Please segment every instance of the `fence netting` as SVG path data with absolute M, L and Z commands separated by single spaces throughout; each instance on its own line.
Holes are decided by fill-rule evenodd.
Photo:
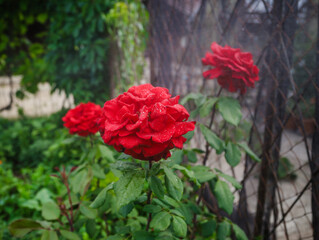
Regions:
M 244 97 L 237 96 L 243 108 L 244 118 L 243 122 L 250 147 L 262 158 L 262 164 L 256 164 L 247 157 L 236 168 L 230 168 L 223 164 L 221 157 L 211 154 L 208 164 L 231 174 L 242 182 L 243 188 L 236 192 L 236 208 L 232 217 L 245 231 L 250 239 L 261 234 L 266 239 L 318 239 L 319 223 L 319 204 L 318 200 L 319 190 L 319 143 L 318 124 L 319 120 L 318 43 L 318 1 L 311 0 L 150 0 L 145 2 L 150 14 L 150 38 L 148 52 L 150 58 L 151 80 L 153 84 L 167 87 L 174 94 L 185 95 L 190 92 L 202 92 L 209 95 L 216 94 L 219 88 L 216 80 L 203 80 L 202 73 L 204 69 L 200 61 L 210 49 L 211 42 L 238 48 L 253 54 L 254 61 L 260 70 L 260 79 L 255 88 L 249 90 Z M 198 148 L 205 143 L 197 139 Z M 218 132 L 223 133 L 223 126 L 218 126 Z

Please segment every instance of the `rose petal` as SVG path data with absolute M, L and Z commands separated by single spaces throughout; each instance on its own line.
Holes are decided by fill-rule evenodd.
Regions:
M 180 122 L 176 123 L 175 127 L 176 129 L 173 137 L 178 137 L 185 134 L 190 131 L 192 131 L 196 128 L 195 127 L 196 122 L 194 121 L 192 122 Z
M 212 79 L 217 78 L 222 74 L 222 70 L 220 68 L 216 68 L 214 69 L 208 70 L 204 72 L 203 73 L 203 77 L 206 78 Z

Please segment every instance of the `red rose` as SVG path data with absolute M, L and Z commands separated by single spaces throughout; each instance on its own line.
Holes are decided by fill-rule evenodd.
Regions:
M 194 130 L 195 126 L 195 122 L 185 122 L 189 116 L 188 112 L 182 105 L 178 104 L 179 96 L 171 98 L 168 89 L 160 87 L 153 87 L 150 83 L 138 86 L 133 86 L 127 92 L 120 95 L 116 98 L 106 102 L 104 105 L 102 117 L 99 122 L 101 135 L 105 143 L 113 146 L 116 150 L 130 155 L 137 159 L 158 161 L 162 158 L 167 158 L 171 155 L 169 150 L 175 147 L 182 148 L 186 139 L 182 136 L 188 132 Z
M 77 106 L 74 108 L 69 110 L 66 115 L 62 118 L 65 127 L 69 128 L 70 135 L 71 134 L 77 134 L 81 136 L 86 136 L 90 134 L 95 134 L 98 130 L 97 120 L 98 120 L 101 115 L 102 111 L 102 109 L 100 106 L 90 102 L 86 103 L 87 104 L 82 103 Z
M 255 64 L 254 66 L 253 59 L 251 53 L 246 52 L 242 52 L 238 49 L 232 48 L 228 46 L 222 47 L 216 43 L 214 41 L 211 46 L 213 53 L 207 52 L 205 58 L 202 59 L 202 63 L 205 65 L 210 65 L 216 68 L 204 72 L 203 74 L 204 78 L 212 79 L 217 78 L 218 82 L 222 87 L 227 89 L 231 92 L 235 92 L 239 89 L 241 94 L 244 94 L 246 91 L 246 87 L 254 87 L 254 83 L 259 80 L 259 75 L 258 77 L 259 70 Z

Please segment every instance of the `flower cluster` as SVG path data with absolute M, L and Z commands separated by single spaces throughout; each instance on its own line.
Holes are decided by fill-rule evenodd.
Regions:
M 187 122 L 189 115 L 187 111 L 182 105 L 178 104 L 179 96 L 172 97 L 167 88 L 158 87 L 154 87 L 150 84 L 131 87 L 128 91 L 109 101 L 105 102 L 103 109 L 99 106 L 93 103 L 81 104 L 69 111 L 63 119 L 65 127 L 69 128 L 70 134 L 77 134 L 81 136 L 86 136 L 90 134 L 94 134 L 99 130 L 105 143 L 112 146 L 118 151 L 123 152 L 132 156 L 137 159 L 144 160 L 157 161 L 163 158 L 166 159 L 171 155 L 170 150 L 174 148 L 182 148 L 186 139 L 182 136 L 195 128 L 195 122 Z M 216 43 L 212 43 L 211 48 L 213 53 L 208 52 L 202 60 L 203 64 L 215 67 L 204 72 L 203 76 L 210 79 L 217 78 L 219 84 L 231 92 L 235 92 L 239 89 L 241 94 L 245 93 L 247 87 L 254 87 L 254 83 L 259 80 L 258 74 L 259 70 L 253 63 L 252 55 L 230 47 L 229 46 L 221 47 Z
M 67 113 L 62 119 L 63 123 L 64 121 L 64 126 L 68 128 L 71 135 L 72 134 L 77 134 L 81 136 L 87 136 L 91 134 L 95 134 L 98 130 L 97 119 L 101 116 L 102 110 L 100 106 L 90 102 L 86 103 L 87 104 L 82 103 L 67 112 Z
M 118 151 L 122 151 L 138 159 L 145 160 L 152 160 L 157 161 L 162 158 L 167 159 L 170 155 L 170 150 L 175 147 L 182 148 L 183 144 L 186 140 L 182 135 L 195 129 L 195 122 L 185 122 L 189 116 L 188 112 L 182 105 L 178 104 L 179 96 L 171 98 L 168 89 L 160 87 L 154 87 L 150 84 L 143 85 L 131 87 L 127 92 L 120 95 L 116 98 L 106 102 L 104 105 L 102 117 L 99 122 L 101 135 L 105 143 L 113 146 Z
M 202 60 L 203 65 L 209 65 L 215 67 L 204 72 L 203 73 L 204 78 L 212 79 L 217 78 L 218 83 L 224 88 L 228 89 L 231 92 L 235 92 L 239 89 L 241 94 L 245 94 L 247 87 L 254 87 L 255 81 L 259 80 L 258 74 L 259 70 L 255 64 L 254 66 L 253 59 L 251 53 L 246 52 L 242 52 L 238 49 L 232 48 L 228 46 L 222 47 L 216 43 L 214 41 L 211 46 L 213 53 L 207 52 L 205 57 Z

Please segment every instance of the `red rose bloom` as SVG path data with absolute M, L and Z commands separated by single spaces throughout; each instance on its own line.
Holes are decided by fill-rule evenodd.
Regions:
M 116 98 L 106 102 L 104 105 L 102 117 L 99 121 L 101 135 L 105 143 L 113 146 L 116 150 L 130 155 L 137 159 L 144 160 L 152 160 L 157 161 L 163 158 L 167 158 L 171 155 L 169 150 L 175 147 L 182 148 L 186 139 L 182 136 L 188 132 L 194 130 L 195 126 L 195 122 L 185 122 L 189 116 L 188 112 L 182 105 L 178 104 L 179 96 L 171 98 L 168 89 L 160 87 L 153 87 L 150 83 L 138 86 L 133 86 L 127 92 L 120 95 Z
M 77 106 L 74 108 L 69 110 L 66 115 L 62 118 L 65 127 L 69 128 L 70 135 L 71 134 L 77 134 L 81 136 L 86 136 L 90 134 L 95 134 L 98 130 L 97 120 L 98 120 L 101 115 L 102 111 L 102 109 L 100 106 L 90 102 L 86 103 L 87 104 L 82 103 Z
M 210 65 L 216 68 L 203 72 L 204 78 L 212 79 L 217 78 L 218 82 L 222 87 L 227 89 L 231 92 L 235 92 L 239 89 L 241 94 L 244 94 L 246 91 L 246 87 L 254 87 L 254 83 L 259 80 L 259 75 L 258 77 L 259 70 L 256 65 L 253 64 L 253 59 L 251 53 L 246 52 L 242 52 L 238 49 L 232 48 L 228 46 L 222 47 L 216 43 L 214 41 L 211 46 L 213 53 L 207 52 L 205 58 L 202 59 L 202 63 L 205 65 Z

